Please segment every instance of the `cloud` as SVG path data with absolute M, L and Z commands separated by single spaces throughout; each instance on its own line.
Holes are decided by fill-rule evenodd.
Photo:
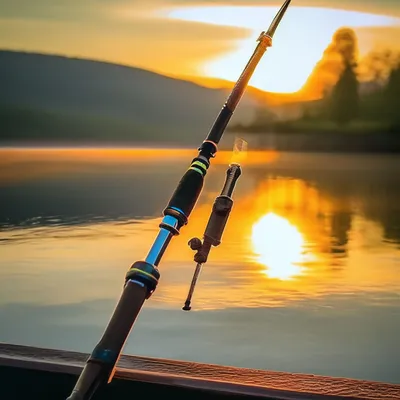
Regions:
M 115 14 L 112 19 L 83 21 L 83 19 L 58 21 L 50 19 L 46 20 L 23 18 L 14 20 L 6 19 L 0 19 L 0 47 L 3 48 L 69 55 L 108 61 L 150 69 L 167 74 L 174 74 L 183 71 L 189 74 L 195 74 L 199 65 L 203 62 L 205 56 L 212 57 L 234 50 L 237 40 L 245 38 L 249 35 L 248 30 L 241 28 L 217 26 L 211 26 L 183 21 L 140 19 L 142 18 L 116 20 Z
M 168 75 L 181 76 L 211 76 L 236 81 L 245 61 L 254 49 L 254 35 L 269 24 L 278 7 L 276 0 L 231 1 L 191 0 L 91 0 L 60 0 L 56 2 L 51 0 L 0 0 L 0 48 L 67 55 L 107 61 L 139 67 Z M 329 26 L 349 15 L 339 10 L 333 11 L 332 18 L 327 19 L 315 10 L 312 18 L 304 7 L 311 6 L 351 9 L 386 14 L 391 17 L 400 14 L 400 2 L 387 0 L 376 0 L 367 4 L 358 0 L 351 1 L 315 0 L 297 0 L 290 10 L 275 38 L 275 47 L 271 51 L 273 58 L 268 54 L 265 59 L 271 73 L 267 76 L 256 75 L 251 84 L 266 90 L 277 91 L 292 91 L 301 86 L 321 55 L 333 32 Z M 213 7 L 204 15 L 207 6 L 271 6 L 268 12 L 251 16 L 245 21 L 236 9 L 231 13 L 237 13 L 234 19 L 220 12 L 217 23 L 209 20 L 217 12 Z M 203 6 L 197 18 L 168 19 L 164 12 L 174 9 L 182 13 L 188 12 L 189 7 Z M 311 35 L 306 37 L 298 32 L 302 26 L 310 26 Z M 290 66 L 294 59 L 300 60 L 295 77 Z M 281 76 L 287 87 L 275 84 L 274 76 Z M 290 43 L 290 52 L 286 51 L 284 42 Z M 366 24 L 367 20 L 362 20 L 358 25 Z M 314 54 L 304 56 L 303 51 Z M 343 24 L 348 24 L 348 19 L 343 19 Z M 302 16 L 307 13 L 306 22 Z M 263 60 L 260 69 L 264 69 Z M 218 25 L 223 21 L 224 26 Z
M 83 2 L 76 0 L 61 0 L 57 1 L 47 0 L 38 0 L 34 1 L 24 0 L 0 0 L 0 6 L 1 12 L 0 17 L 4 20 L 15 20 L 26 19 L 30 20 L 71 21 L 77 21 L 86 20 L 94 17 L 98 18 L 106 7 L 103 5 L 95 8 L 92 0 Z
M 285 92 L 293 92 L 299 90 L 304 84 L 336 30 L 343 26 L 356 28 L 363 27 L 400 26 L 400 18 L 391 16 L 323 8 L 309 8 L 294 6 L 289 9 L 274 38 L 274 46 L 260 63 L 260 70 L 268 68 L 270 74 L 262 75 L 257 71 L 250 84 L 268 91 Z M 213 7 L 206 7 L 183 7 L 160 11 L 161 15 L 178 20 L 195 21 L 213 25 L 222 25 L 234 27 L 245 27 L 251 31 L 249 38 L 238 43 L 236 51 L 218 58 L 209 60 L 203 69 L 203 73 L 211 76 L 233 80 L 239 75 L 243 60 L 247 60 L 255 45 L 254 42 L 261 30 L 266 29 L 276 13 L 276 7 L 227 7 L 223 6 Z M 277 76 L 282 77 L 280 81 L 275 80 Z M 296 62 L 296 69 L 291 68 Z M 274 57 L 269 59 L 270 53 Z
M 349 11 L 319 8 L 301 7 L 296 6 L 289 9 L 281 25 L 286 27 L 293 26 L 298 30 L 312 32 L 315 34 L 322 30 L 328 25 L 333 29 L 337 29 L 339 26 L 366 27 L 400 25 L 400 18 Z M 276 11 L 273 7 L 254 7 L 245 6 L 241 7 L 190 7 L 178 8 L 161 12 L 167 17 L 178 20 L 195 21 L 215 25 L 222 25 L 236 27 L 242 27 L 253 30 L 257 30 L 265 28 L 275 15 Z M 314 20 L 313 24 L 309 23 Z
M 111 17 L 113 11 L 123 10 L 127 11 L 131 10 L 133 15 L 139 11 L 165 7 L 175 6 L 179 7 L 184 6 L 209 5 L 216 6 L 251 6 L 255 5 L 264 6 L 272 6 L 277 7 L 277 0 L 254 0 L 250 1 L 238 0 L 221 0 L 217 1 L 213 0 L 148 0 L 144 2 L 141 0 L 88 0 L 84 1 L 76 0 L 60 0 L 56 1 L 50 0 L 0 0 L 1 19 L 35 19 L 65 21 L 70 20 L 94 19 Z M 392 15 L 394 13 L 400 15 L 400 3 L 396 0 L 375 0 L 367 2 L 363 0 L 353 0 L 349 1 L 345 0 L 296 0 L 295 6 L 302 7 L 312 6 L 315 7 L 333 7 L 339 9 L 376 12 Z

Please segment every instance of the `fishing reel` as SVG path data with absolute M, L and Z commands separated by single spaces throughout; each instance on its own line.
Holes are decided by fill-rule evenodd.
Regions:
M 188 243 L 191 249 L 195 251 L 194 260 L 197 263 L 187 298 L 182 309 L 186 311 L 191 310 L 191 301 L 197 280 L 200 274 L 202 267 L 207 261 L 209 253 L 212 247 L 216 247 L 221 243 L 221 239 L 233 205 L 232 194 L 236 184 L 237 180 L 241 174 L 241 166 L 237 163 L 232 163 L 227 170 L 225 183 L 220 195 L 215 199 L 210 217 L 203 236 L 203 240 L 197 237 L 192 238 Z

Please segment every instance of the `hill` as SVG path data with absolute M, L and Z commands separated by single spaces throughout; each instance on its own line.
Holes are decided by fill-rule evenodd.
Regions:
M 176 143 L 185 144 L 197 143 L 204 138 L 227 97 L 229 90 L 204 87 L 189 81 L 171 78 L 141 69 L 103 62 L 59 56 L 9 51 L 0 51 L 0 141 L 67 142 L 85 141 L 128 142 L 156 142 L 160 144 Z M 232 123 L 251 120 L 257 100 L 248 92 L 242 100 L 232 120 Z
M 312 95 L 307 97 L 307 93 L 294 92 L 292 93 L 285 93 L 269 92 L 261 90 L 253 86 L 249 85 L 245 91 L 252 96 L 250 97 L 258 100 L 260 104 L 267 105 L 270 107 L 279 107 L 286 104 L 293 103 L 300 103 L 312 99 Z M 228 89 L 232 90 L 234 82 L 222 79 L 210 77 L 187 76 L 187 80 L 209 88 Z

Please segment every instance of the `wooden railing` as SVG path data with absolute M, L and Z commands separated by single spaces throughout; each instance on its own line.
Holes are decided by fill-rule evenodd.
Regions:
M 341 399 L 384 399 L 391 400 L 400 399 L 400 385 L 341 378 L 248 369 L 180 361 L 123 355 L 120 359 L 115 377 L 112 383 L 102 390 L 94 399 L 112 399 L 142 397 L 143 393 L 136 396 L 136 390 L 145 391 L 151 398 L 161 396 L 183 397 L 193 400 L 198 399 L 241 398 L 287 400 L 312 399 L 316 400 Z M 0 364 L 1 398 L 5 400 L 12 399 L 41 399 L 64 400 L 68 395 L 88 356 L 82 353 L 6 344 L 0 344 Z

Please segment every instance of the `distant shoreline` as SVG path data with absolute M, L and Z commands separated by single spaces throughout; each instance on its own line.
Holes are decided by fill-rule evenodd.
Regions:
M 230 131 L 227 135 L 235 135 L 241 137 L 249 143 L 249 148 L 260 150 L 271 150 L 287 152 L 315 152 L 338 153 L 400 153 L 400 135 L 393 133 L 372 133 L 360 134 L 322 133 L 315 132 L 309 133 L 301 133 L 297 132 L 285 133 L 281 132 L 273 133 L 255 133 L 239 131 Z
M 349 134 L 325 132 L 321 133 L 314 132 L 308 133 L 291 132 L 285 133 L 281 132 L 271 133 L 234 131 L 228 130 L 225 134 L 219 146 L 220 151 L 231 151 L 234 136 L 240 137 L 248 142 L 249 150 L 263 151 L 300 152 L 351 153 L 400 153 L 400 134 L 392 133 L 379 133 Z M 171 142 L 150 141 L 96 140 L 59 140 L 51 141 L 39 138 L 35 140 L 0 140 L 0 149 L 36 149 L 64 149 L 68 148 L 75 149 L 147 149 L 154 150 L 167 149 L 191 150 L 196 151 L 201 142 L 190 145 L 186 143 L 180 144 L 175 141 Z
M 175 143 L 136 142 L 118 142 L 100 141 L 94 142 L 78 141 L 74 142 L 68 141 L 57 141 L 53 142 L 36 140 L 38 141 L 0 141 L 0 149 L 55 149 L 134 149 L 153 150 L 168 149 L 172 150 L 176 149 L 183 150 L 191 150 L 194 148 L 187 146 L 179 146 Z
M 400 143 L 375 145 L 366 143 L 353 143 L 350 145 L 347 143 L 337 143 L 333 145 L 330 143 L 323 143 L 315 141 L 314 143 L 305 143 L 298 140 L 279 140 L 279 144 L 271 144 L 265 143 L 265 137 L 262 143 L 254 143 L 254 139 L 249 139 L 247 135 L 239 135 L 249 143 L 248 148 L 249 151 L 270 151 L 290 153 L 335 153 L 358 154 L 395 154 L 400 153 Z M 131 143 L 115 143 L 111 144 L 101 143 L 85 143 L 87 144 L 75 143 L 52 144 L 46 143 L 9 143 L 5 144 L 0 142 L 0 150 L 54 150 L 151 150 L 158 151 L 160 150 L 197 151 L 197 146 L 191 147 L 171 145 L 164 145 L 156 143 L 147 145 Z M 231 151 L 231 147 L 227 146 L 221 146 L 218 151 Z

